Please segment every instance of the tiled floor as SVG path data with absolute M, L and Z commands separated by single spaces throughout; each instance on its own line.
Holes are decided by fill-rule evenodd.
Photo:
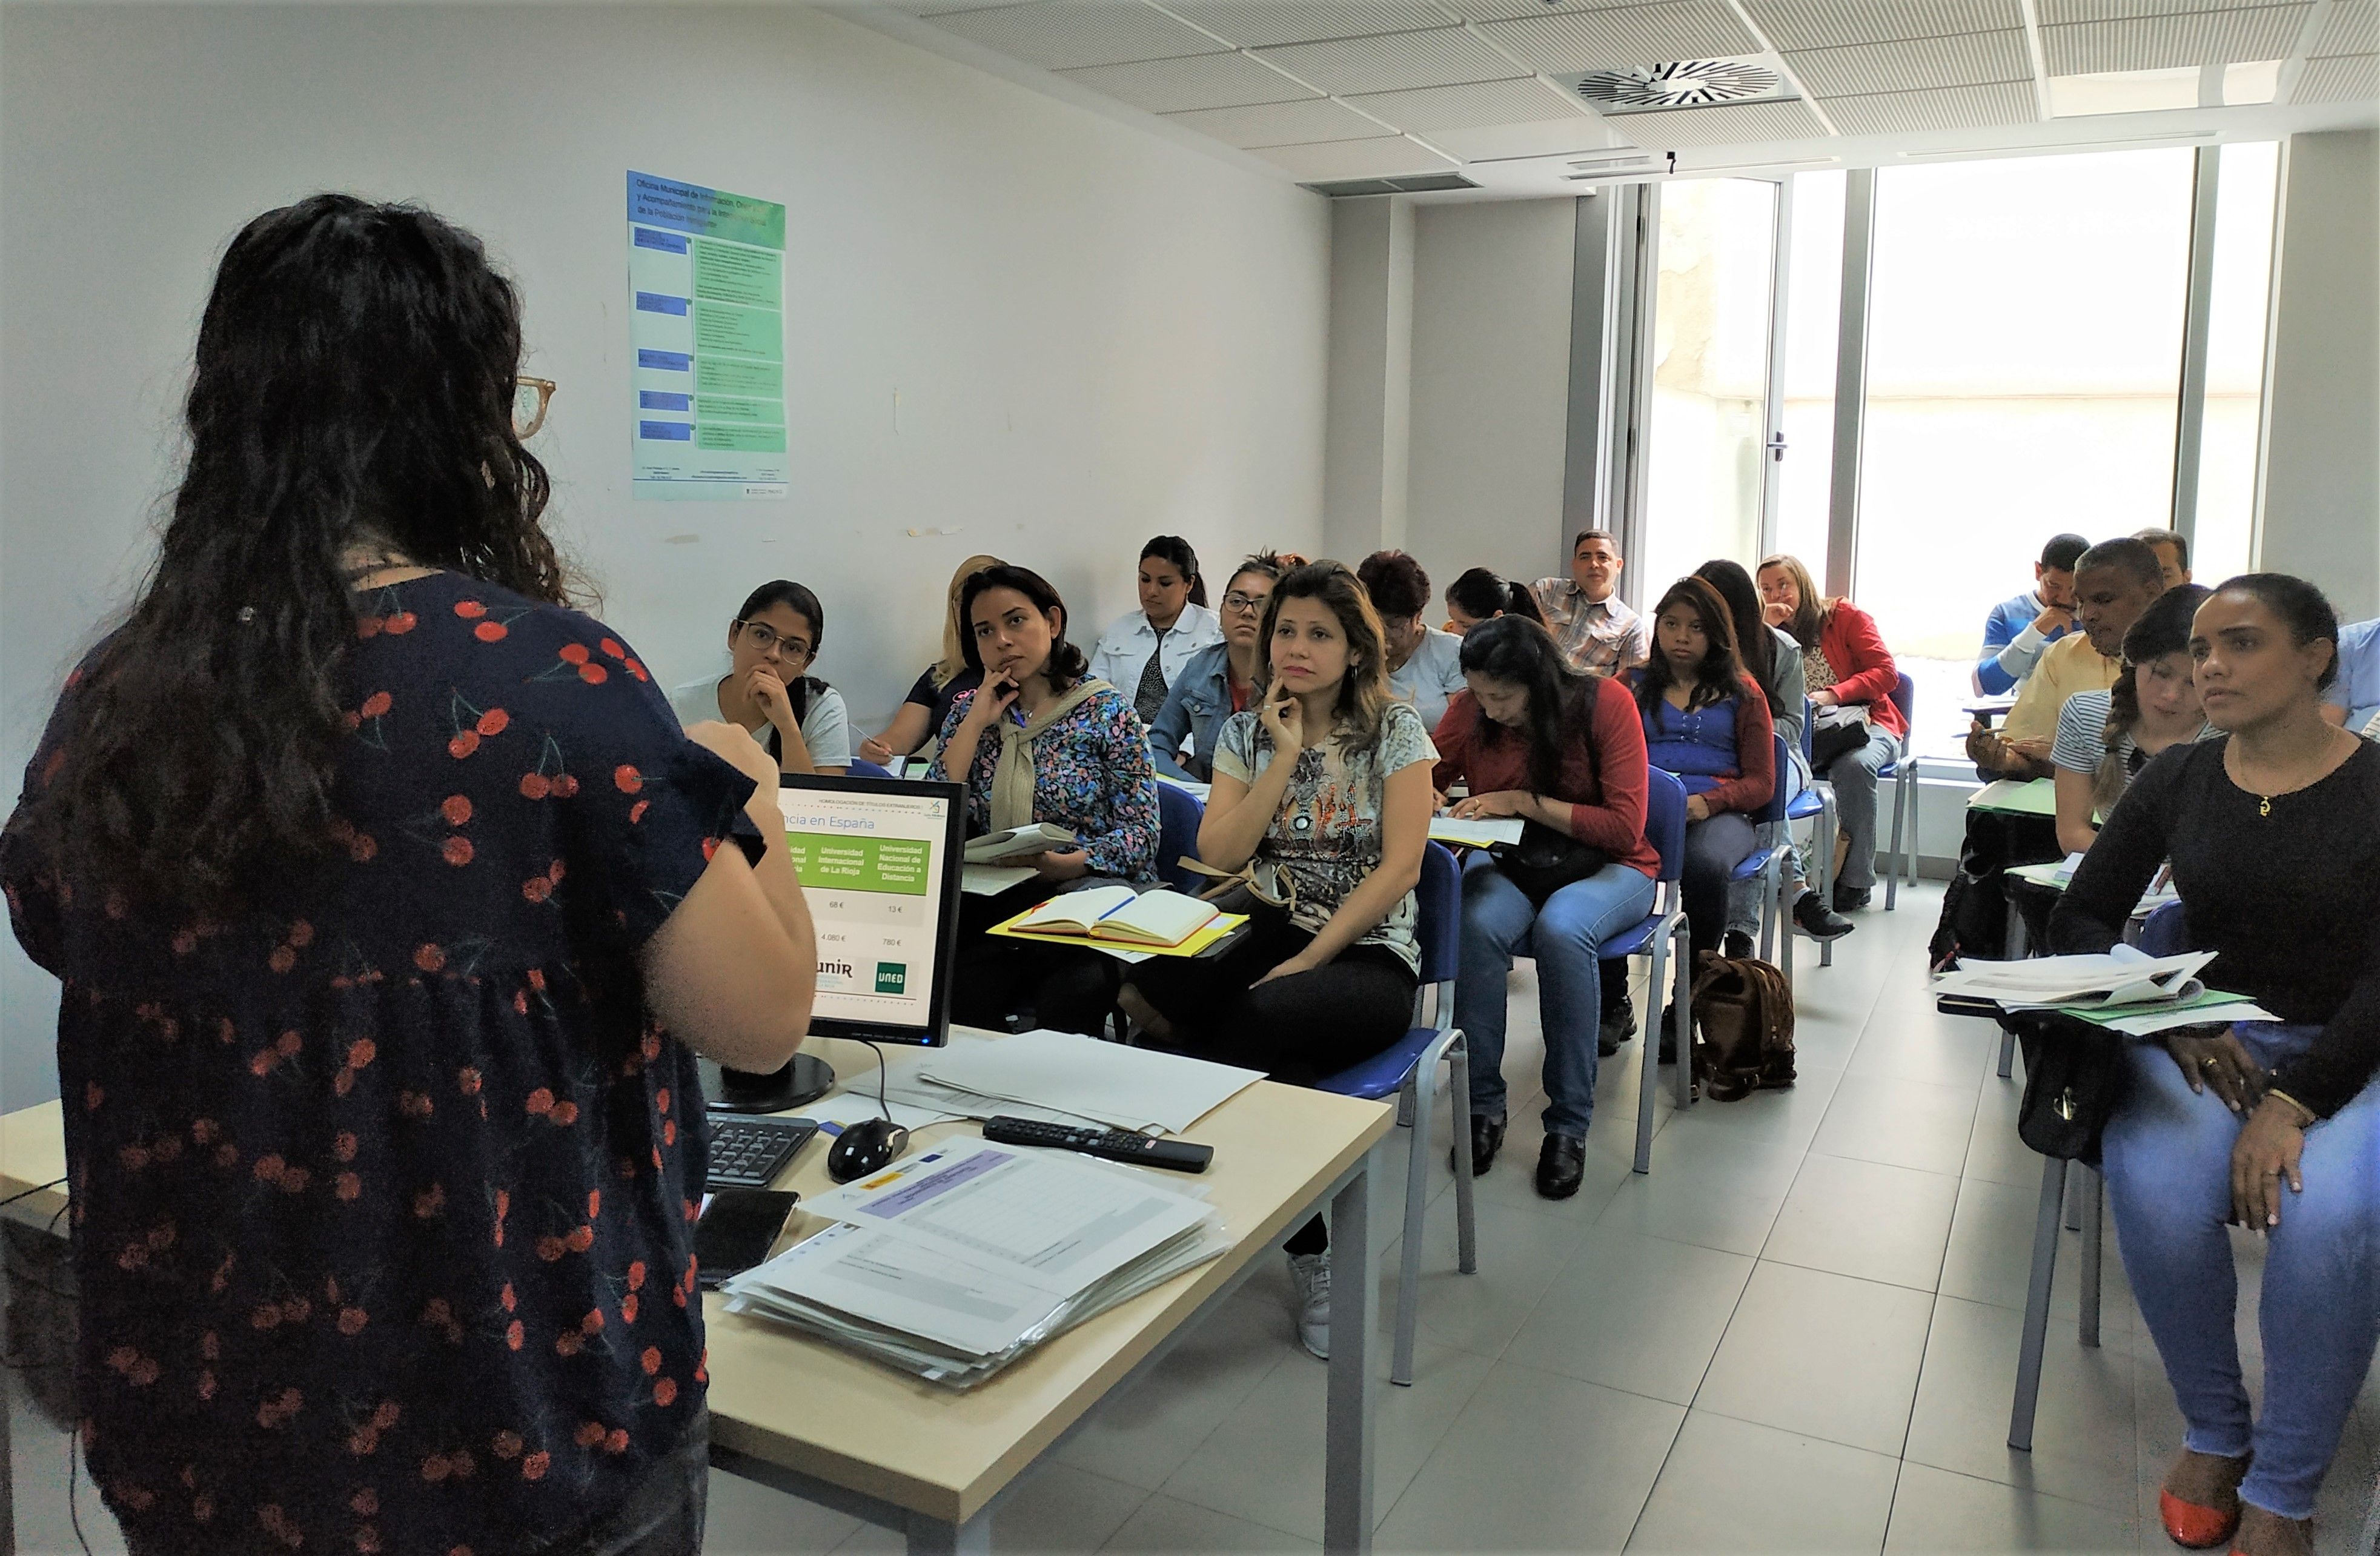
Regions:
M 2017 1086 L 1993 1076 L 1994 1036 L 1980 1023 L 1936 1016 L 1924 995 L 1922 963 L 1939 893 L 1923 888 L 1895 914 L 1869 911 L 1824 971 L 1803 948 L 1797 1088 L 1676 1114 L 1663 1093 L 1651 1176 L 1628 1171 L 1639 1049 L 1605 1067 L 1585 1189 L 1560 1205 L 1534 1195 L 1539 1039 L 1527 970 L 1516 976 L 1508 1070 L 1514 1103 L 1512 1144 L 1479 1194 L 1479 1274 L 1455 1275 L 1443 1116 L 1437 1122 L 1416 1385 L 1380 1390 L 1377 1477 L 1383 1550 L 1715 1551 L 2172 1551 L 2155 1522 L 2155 1489 L 2181 1425 L 2110 1247 L 2101 1348 L 2083 1350 L 2074 1331 L 2078 1237 L 2066 1235 L 2034 1453 L 2004 1446 L 2039 1166 L 2013 1135 Z M 995 1519 L 995 1545 L 1006 1550 L 1288 1550 L 1319 1541 L 1324 1368 L 1293 1345 L 1280 1261 L 1269 1258 L 1241 1295 L 1018 1489 Z M 709 1553 L 895 1550 L 889 1534 L 714 1474 Z M 17 1411 L 17 1516 L 22 1550 L 67 1552 L 65 1441 Z M 2346 1556 L 2380 1455 L 2380 1377 L 2367 1387 L 2324 1493 L 2320 1548 Z M 2243 1352 L 2255 1368 L 2255 1245 L 2241 1238 Z M 93 1551 L 122 1549 L 86 1484 L 79 1506 Z

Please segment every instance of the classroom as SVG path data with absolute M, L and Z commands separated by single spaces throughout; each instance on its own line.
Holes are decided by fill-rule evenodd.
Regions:
M 0 0 L 0 871 L 14 932 L 0 942 L 0 1553 L 735 1556 L 845 1551 L 2380 1552 L 2380 0 Z

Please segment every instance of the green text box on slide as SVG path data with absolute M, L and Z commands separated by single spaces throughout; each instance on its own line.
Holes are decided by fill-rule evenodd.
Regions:
M 912 896 L 928 894 L 931 843 L 920 840 L 866 838 L 837 834 L 788 831 L 788 843 L 798 880 L 806 888 L 854 890 Z
M 783 399 L 784 373 L 781 363 L 749 361 L 713 357 L 696 360 L 696 387 L 699 393 Z
M 701 354 L 716 353 L 775 362 L 783 362 L 783 314 L 773 310 L 747 308 L 727 303 L 696 301 L 693 305 L 696 351 Z
M 783 426 L 747 425 L 730 422 L 698 422 L 694 441 L 697 449 L 714 452 L 781 453 L 787 452 L 787 432 Z
M 697 238 L 692 240 L 695 298 L 772 309 L 782 309 L 782 257 L 780 253 Z
M 698 419 L 707 421 L 751 422 L 783 425 L 785 420 L 783 402 L 775 399 L 762 400 L 698 394 L 693 405 Z

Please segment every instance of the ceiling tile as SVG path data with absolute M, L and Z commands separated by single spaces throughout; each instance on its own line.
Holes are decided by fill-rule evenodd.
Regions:
M 2024 20 L 2021 0 L 1744 0 L 1746 10 L 1772 44 L 1781 50 L 1807 49 L 2022 28 Z
M 1585 11 L 1621 9 L 1649 2 L 1645 0 L 1437 0 L 1438 4 L 1467 21 L 1491 21 Z
M 1289 45 L 1259 51 L 1259 57 L 1330 93 L 1360 93 L 1512 78 L 1524 72 L 1462 27 L 1446 27 L 1365 38 Z
M 2031 79 L 2030 59 L 2022 30 L 1788 53 L 1784 58 L 1808 93 L 1823 97 Z
M 1244 149 L 1390 136 L 1396 130 L 1326 98 L 1290 103 L 1195 111 L 1166 115 L 1170 120 Z
M 1764 141 L 1825 138 L 1825 128 L 1804 104 L 1796 101 L 1678 109 L 1611 116 L 1606 121 L 1614 135 L 1625 142 L 1651 152 Z
M 1162 0 L 1165 9 L 1244 48 L 1364 36 L 1447 25 L 1451 18 L 1445 10 L 1427 0 Z
M 1416 132 L 1520 123 L 1561 116 L 1566 112 L 1575 117 L 1594 118 L 1593 115 L 1572 96 L 1532 77 L 1519 79 L 1419 89 L 1351 97 L 1350 103 L 1407 131 Z
M 2041 22 L 2046 25 L 2257 9 L 2290 4 L 2301 12 L 2310 7 L 2313 0 L 2037 0 Z
M 2042 27 L 2042 38 L 2048 73 L 2054 76 L 2163 68 L 2281 58 L 2291 53 L 2307 7 L 2302 5 Z
M 1321 95 L 1241 54 L 1224 54 L 1089 67 L 1065 73 L 1069 79 L 1145 110 L 1157 114 L 1292 101 Z
M 1382 177 L 1451 171 L 1458 165 L 1450 158 L 1400 136 L 1381 139 L 1269 148 L 1255 153 L 1304 181 Z
M 1224 52 L 1224 45 L 1198 30 L 1135 0 L 1106 0 L 1097 5 L 1079 0 L 1035 0 L 1031 3 L 932 17 L 933 25 L 1017 59 L 1054 70 L 1141 60 Z
M 2380 98 L 2380 55 L 2330 56 L 2308 61 L 2290 100 L 2300 103 L 2365 101 Z
M 1564 118 L 1431 131 L 1427 137 L 1432 145 L 1467 162 L 1588 153 L 1609 150 L 1619 140 L 1604 122 L 1589 115 Z
M 1577 11 L 1482 25 L 1479 30 L 1532 68 L 1553 74 L 1635 67 L 1685 59 L 1759 53 L 1760 43 L 1721 0 L 1672 0 L 1669 3 L 1598 11 Z
M 887 5 L 919 16 L 929 17 L 972 10 L 1003 8 L 1008 6 L 1028 3 L 1028 0 L 884 0 Z
M 1824 100 L 1820 104 L 1840 131 L 1846 136 L 1974 128 L 2036 122 L 2039 109 L 2030 82 L 2005 83 L 1848 96 Z
M 2380 0 L 2336 0 L 2308 54 L 2315 57 L 2380 52 Z

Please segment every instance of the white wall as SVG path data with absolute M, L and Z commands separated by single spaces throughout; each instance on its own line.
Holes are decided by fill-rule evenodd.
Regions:
M 421 201 L 478 232 L 525 288 L 532 371 L 561 383 L 539 451 L 554 471 L 558 532 L 603 590 L 602 614 L 668 677 L 706 670 L 743 591 L 774 575 L 811 583 L 830 613 L 822 665 L 873 728 L 935 649 L 948 571 L 964 554 L 987 550 L 1041 567 L 1076 606 L 1081 637 L 1132 604 L 1133 558 L 1148 534 L 1180 531 L 1219 562 L 1263 542 L 1313 549 L 1320 539 L 1329 212 L 1319 198 L 802 7 L 128 6 L 8 6 L 0 18 L 0 760 L 20 773 L 60 674 L 135 582 L 150 553 L 148 517 L 175 478 L 175 410 L 212 264 L 230 233 L 253 213 L 323 187 Z M 788 203 L 794 497 L 775 504 L 635 504 L 628 493 L 624 174 L 629 167 Z M 49 1095 L 55 988 L 10 942 L 0 954 L 0 1107 Z
M 2287 143 L 2279 203 L 2259 565 L 2318 581 L 2348 621 L 2380 614 L 2380 132 L 2363 130 L 2297 135 Z
M 1407 522 L 1415 262 L 1415 203 L 1406 196 L 1337 199 L 1331 205 L 1327 457 L 1323 554 L 1354 565 L 1375 550 L 1403 546 Z
M 1440 590 L 1461 572 L 1479 565 L 1524 581 L 1547 575 L 1566 551 L 1561 534 L 1575 213 L 1575 201 L 1561 199 L 1421 206 L 1415 228 L 1412 390 L 1407 542 Z

